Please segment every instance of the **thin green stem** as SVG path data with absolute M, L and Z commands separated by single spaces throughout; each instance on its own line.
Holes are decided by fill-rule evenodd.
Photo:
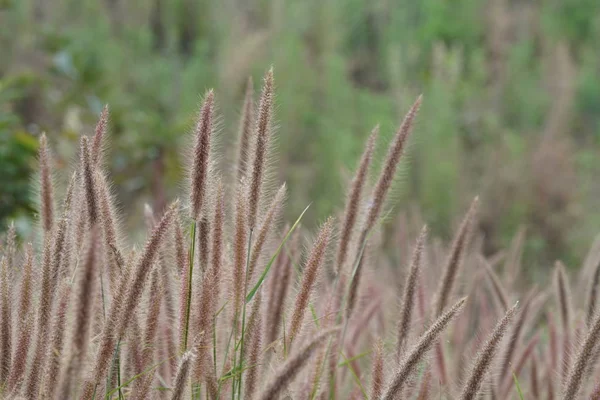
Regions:
M 189 262 L 188 283 L 186 313 L 185 327 L 184 334 L 184 345 L 182 351 L 187 350 L 188 337 L 190 316 L 191 310 L 192 286 L 192 277 L 194 261 L 195 252 L 196 232 L 196 221 L 192 222 L 191 237 L 191 242 L 189 256 Z

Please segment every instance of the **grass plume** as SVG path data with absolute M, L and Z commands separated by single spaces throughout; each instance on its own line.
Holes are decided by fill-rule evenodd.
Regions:
M 198 120 L 195 129 L 195 142 L 191 173 L 191 181 L 190 204 L 192 219 L 198 220 L 206 197 L 206 190 L 209 168 L 209 162 L 211 143 L 211 139 L 213 131 L 214 95 L 213 91 L 209 90 L 205 96 L 204 101 L 201 107 Z
M 289 338 L 288 342 L 290 347 L 300 331 L 301 326 L 311 295 L 318 273 L 325 257 L 325 253 L 331 236 L 333 219 L 329 218 L 323 225 L 314 242 L 304 270 L 299 293 L 297 294 L 293 313 L 290 321 L 290 325 L 288 330 Z
M 278 398 L 280 393 L 285 390 L 287 386 L 301 370 L 315 350 L 331 335 L 339 331 L 339 328 L 335 327 L 321 333 L 293 354 L 291 354 L 287 360 L 272 376 L 266 387 L 258 398 L 261 400 L 274 400 Z
M 249 229 L 253 229 L 255 225 L 263 184 L 264 186 L 264 173 L 270 138 L 271 123 L 274 99 L 274 86 L 273 67 L 266 74 L 263 81 L 263 86 L 259 103 L 254 136 L 255 141 L 254 148 L 254 157 L 251 169 L 248 191 L 249 206 L 248 213 L 248 225 Z
M 439 317 L 421 337 L 417 343 L 409 350 L 404 358 L 400 363 L 398 369 L 394 373 L 390 382 L 384 393 L 382 399 L 387 400 L 391 400 L 399 396 L 403 387 L 407 382 L 410 376 L 415 370 L 420 362 L 425 356 L 436 340 L 449 324 L 462 310 L 467 298 L 463 298 L 445 313 Z
M 412 316 L 415 304 L 415 299 L 424 248 L 427 235 L 427 227 L 424 226 L 417 240 L 413 253 L 409 271 L 405 284 L 399 323 L 398 328 L 397 359 L 399 360 L 402 354 L 409 335 L 410 327 L 412 320 Z
M 469 400 L 477 398 L 479 392 L 484 381 L 486 373 L 491 367 L 494 357 L 512 319 L 517 310 L 518 302 L 513 307 L 509 309 L 502 319 L 498 323 L 479 353 L 464 385 L 460 397 L 461 400 Z

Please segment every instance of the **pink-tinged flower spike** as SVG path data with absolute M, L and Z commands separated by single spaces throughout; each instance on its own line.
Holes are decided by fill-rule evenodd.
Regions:
M 325 257 L 325 253 L 329 242 L 332 230 L 333 219 L 329 218 L 323 225 L 316 239 L 315 240 L 304 269 L 300 290 L 297 296 L 288 332 L 289 334 L 289 348 L 300 331 L 304 316 L 307 309 L 315 282 L 319 271 Z
M 240 122 L 239 131 L 238 158 L 237 163 L 237 183 L 246 175 L 248 165 L 248 158 L 251 154 L 250 148 L 251 143 L 250 143 L 254 121 L 254 87 L 252 78 L 249 76 L 247 84 Z
M 425 333 L 421 336 L 419 340 L 407 353 L 400 363 L 398 369 L 395 373 L 382 398 L 384 400 L 392 400 L 398 397 L 409 378 L 416 369 L 421 361 L 433 345 L 439 336 L 453 319 L 463 310 L 467 298 L 463 298 L 458 302 L 449 310 L 438 318 Z
M 322 345 L 329 336 L 339 331 L 340 327 L 336 327 L 324 331 L 309 342 L 295 353 L 291 354 L 283 365 L 273 374 L 270 382 L 266 387 L 258 398 L 261 400 L 273 400 L 278 399 L 281 393 L 302 369 L 305 365 L 307 361 L 316 349 Z
M 214 92 L 210 90 L 206 93 L 195 130 L 196 141 L 195 143 L 192 168 L 191 173 L 191 191 L 190 196 L 191 218 L 197 221 L 200 219 L 200 213 L 206 197 L 206 187 L 208 178 L 211 141 L 213 131 L 214 107 Z
M 262 190 L 264 183 L 264 173 L 270 138 L 271 123 L 273 108 L 273 91 L 274 87 L 273 68 L 270 68 L 264 78 L 264 82 L 261 94 L 256 124 L 254 154 L 254 158 L 251 171 L 249 171 L 249 178 L 248 197 L 249 201 L 248 224 L 249 229 L 254 229 Z
M 96 126 L 92 144 L 91 154 L 92 158 L 92 165 L 96 166 L 100 166 L 102 163 L 102 159 L 104 147 L 104 140 L 103 140 L 106 135 L 108 125 L 109 113 L 109 109 L 108 105 L 105 105 L 101 113 L 100 118 Z
M 47 138 L 45 133 L 40 136 L 39 145 L 40 143 L 39 152 L 40 178 L 40 192 L 41 200 L 40 204 L 42 225 L 45 236 L 49 236 L 53 228 L 54 214 L 53 186 L 52 182 L 51 171 L 52 166 L 51 157 L 48 147 Z
M 504 316 L 498 323 L 477 357 L 466 382 L 463 387 L 462 393 L 460 397 L 461 400 L 469 400 L 476 399 L 484 380 L 486 373 L 490 368 L 495 355 L 511 321 L 517 310 L 518 304 L 517 302 Z

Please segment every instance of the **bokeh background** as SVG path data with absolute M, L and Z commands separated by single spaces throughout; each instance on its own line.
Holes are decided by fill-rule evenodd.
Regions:
M 57 185 L 64 184 L 77 151 L 79 133 L 90 134 L 104 104 L 111 109 L 109 167 L 127 227 L 141 226 L 145 201 L 160 209 L 166 200 L 180 194 L 185 162 L 179 155 L 186 144 L 201 96 L 207 88 L 215 87 L 222 119 L 220 134 L 225 167 L 232 156 L 245 83 L 250 75 L 259 86 L 262 74 L 273 64 L 277 86 L 278 159 L 274 165 L 279 179 L 288 181 L 290 195 L 287 210 L 290 219 L 312 201 L 307 225 L 315 224 L 343 205 L 345 188 L 368 133 L 377 122 L 381 125 L 381 149 L 417 95 L 423 93 L 425 101 L 396 193 L 397 208 L 421 215 L 435 233 L 449 238 L 455 222 L 476 193 L 482 198 L 480 228 L 485 235 L 485 249 L 490 254 L 508 245 L 517 232 L 525 232 L 525 261 L 542 268 L 558 257 L 577 267 L 600 226 L 600 2 L 596 0 L 301 0 L 0 0 L 0 230 L 13 220 L 24 233 L 34 225 L 35 197 L 31 183 L 35 168 L 38 135 L 46 131 L 55 154 Z

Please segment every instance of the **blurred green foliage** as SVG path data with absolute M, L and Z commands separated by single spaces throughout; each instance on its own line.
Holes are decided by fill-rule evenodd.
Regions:
M 10 217 L 15 217 L 20 214 L 33 213 L 30 196 L 30 181 L 33 171 L 32 158 L 36 152 L 38 144 L 37 140 L 25 131 L 21 130 L 18 117 L 9 111 L 8 104 L 18 100 L 21 95 L 21 86 L 29 84 L 21 80 L 12 80 L 9 78 L 0 80 L 0 176 L 2 180 L 0 202 L 0 221 L 5 221 Z
M 275 65 L 277 92 L 278 155 L 277 174 L 290 184 L 289 214 L 294 215 L 312 200 L 312 221 L 321 219 L 342 205 L 346 184 L 368 134 L 375 124 L 381 123 L 381 150 L 417 94 L 424 93 L 425 102 L 394 199 L 402 203 L 417 202 L 425 220 L 440 234 L 450 235 L 457 217 L 476 193 L 482 196 L 481 228 L 486 237 L 486 253 L 505 246 L 520 225 L 528 227 L 528 248 L 537 263 L 560 257 L 571 263 L 579 261 L 600 221 L 597 214 L 600 126 L 600 2 L 593 0 L 472 0 L 400 2 L 385 0 L 250 0 L 145 0 L 133 2 L 114 0 L 23 0 L 4 2 L 0 17 L 0 42 L 3 52 L 0 68 L 2 82 L 29 77 L 19 98 L 4 100 L 2 134 L 0 171 L 13 170 L 18 174 L 2 181 L 12 189 L 2 195 L 0 220 L 28 206 L 25 184 L 32 157 L 28 136 L 47 131 L 54 148 L 59 172 L 71 162 L 79 133 L 90 133 L 104 103 L 110 104 L 112 142 L 109 167 L 124 208 L 131 211 L 130 219 L 139 218 L 141 201 L 153 201 L 157 207 L 178 191 L 184 167 L 177 156 L 185 145 L 201 95 L 209 87 L 216 88 L 222 121 L 221 143 L 226 167 L 233 160 L 237 118 L 247 76 L 253 76 L 257 87 L 268 65 Z M 24 145 L 21 155 L 10 149 Z

